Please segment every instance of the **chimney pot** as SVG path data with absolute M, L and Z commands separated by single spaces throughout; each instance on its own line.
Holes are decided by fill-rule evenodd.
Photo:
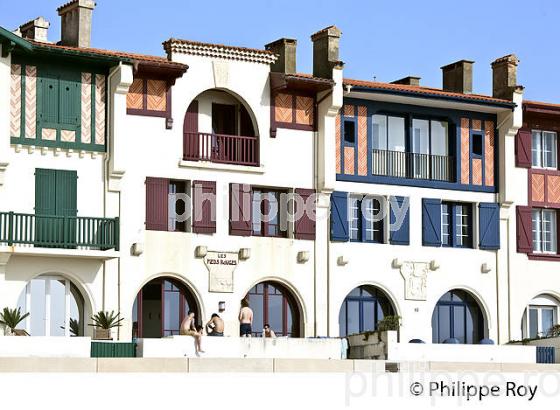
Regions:
M 408 76 L 391 82 L 393 84 L 409 85 L 414 86 L 420 86 L 420 83 L 421 77 L 412 76 Z
M 313 76 L 318 77 L 332 79 L 332 69 L 343 64 L 339 60 L 339 42 L 342 32 L 335 26 L 329 26 L 313 34 L 311 37 L 313 44 Z
M 473 87 L 472 88 L 473 68 L 474 61 L 464 60 L 460 60 L 445 66 L 441 67 L 443 75 L 443 90 L 445 91 L 468 94 L 472 93 Z
M 61 18 L 61 44 L 74 47 L 90 47 L 91 39 L 92 13 L 96 3 L 92 0 L 72 0 L 57 9 L 58 13 Z
M 519 63 L 519 60 L 516 55 L 512 54 L 496 59 L 491 65 L 493 74 L 493 97 L 498 98 L 512 100 L 514 91 L 518 87 L 517 82 L 517 67 Z
M 48 31 L 50 24 L 44 17 L 37 17 L 37 18 L 26 23 L 25 23 L 18 28 L 22 38 L 33 40 L 41 42 L 47 42 Z
M 270 51 L 278 55 L 278 59 L 276 61 L 271 67 L 271 71 L 276 72 L 281 72 L 287 74 L 296 74 L 296 59 L 297 39 L 281 38 L 265 45 L 265 49 Z

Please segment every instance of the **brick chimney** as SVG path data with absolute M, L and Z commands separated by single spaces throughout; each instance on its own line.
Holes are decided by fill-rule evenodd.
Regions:
M 473 68 L 474 61 L 465 60 L 461 60 L 442 67 L 441 67 L 443 75 L 443 90 L 445 91 L 468 94 L 472 93 L 473 87 L 472 88 Z
M 48 31 L 50 24 L 44 17 L 39 17 L 24 24 L 18 27 L 21 34 L 22 38 L 27 39 L 33 40 L 41 42 L 47 42 Z
M 339 42 L 342 32 L 335 26 L 330 26 L 317 32 L 310 37 L 313 43 L 313 76 L 318 77 L 332 79 L 332 71 L 334 67 L 342 64 L 339 59 Z
M 296 74 L 296 57 L 297 39 L 282 38 L 265 45 L 265 49 L 270 51 L 278 55 L 278 59 L 276 61 L 271 67 L 271 71 L 276 72 L 281 72 L 287 74 Z
M 517 82 L 517 68 L 519 60 L 513 53 L 497 59 L 493 62 L 491 64 L 493 75 L 493 97 L 498 98 L 512 100 L 514 90 L 518 87 Z
M 58 13 L 61 18 L 61 45 L 77 47 L 90 47 L 91 39 L 92 13 L 96 3 L 92 0 L 73 0 L 57 9 Z
M 420 83 L 421 77 L 412 76 L 408 76 L 391 82 L 391 84 L 409 85 L 414 86 L 420 86 Z

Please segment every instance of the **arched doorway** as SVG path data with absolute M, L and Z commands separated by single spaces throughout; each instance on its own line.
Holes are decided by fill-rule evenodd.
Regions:
M 211 89 L 201 93 L 191 102 L 185 114 L 183 126 L 183 154 L 184 160 L 193 161 L 207 161 L 252 166 L 259 166 L 259 160 L 258 131 L 251 112 L 247 104 L 238 97 L 229 92 L 219 89 Z
M 525 309 L 522 321 L 522 330 L 523 338 L 535 338 L 548 336 L 551 329 L 558 324 L 558 319 L 560 311 L 560 302 L 555 297 L 545 294 L 541 294 L 530 301 L 529 305 Z
M 448 339 L 457 339 L 460 343 L 467 344 L 476 344 L 485 337 L 485 322 L 482 310 L 477 302 L 469 292 L 455 289 L 448 292 L 441 297 L 433 311 L 432 322 L 433 343 L 442 343 Z
M 41 275 L 27 283 L 18 300 L 18 305 L 22 313 L 28 312 L 31 314 L 19 325 L 32 336 L 84 336 L 84 322 L 85 318 L 84 309 L 84 298 L 74 283 L 65 277 L 57 275 Z
M 253 311 L 253 336 L 261 336 L 265 324 L 269 324 L 277 336 L 300 337 L 300 313 L 295 299 L 289 291 L 283 286 L 276 282 L 263 282 L 254 286 L 248 293 L 245 298 Z
M 373 286 L 361 286 L 352 290 L 345 298 L 340 309 L 339 316 L 339 335 L 343 336 L 375 330 L 380 320 L 387 316 L 394 314 L 394 309 L 388 297 L 383 291 Z
M 191 310 L 195 312 L 197 323 L 201 320 L 197 303 L 193 293 L 183 284 L 173 278 L 165 277 L 161 277 L 153 280 L 144 285 L 137 295 L 133 307 L 132 315 L 133 327 L 132 333 L 133 338 L 157 338 L 179 334 L 180 325 L 187 313 Z

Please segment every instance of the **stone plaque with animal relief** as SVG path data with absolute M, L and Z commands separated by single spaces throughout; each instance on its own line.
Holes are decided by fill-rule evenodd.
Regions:
M 239 262 L 238 253 L 234 252 L 218 252 L 208 251 L 206 256 L 204 258 L 204 262 L 209 272 L 209 292 L 226 293 L 234 293 L 233 274 Z

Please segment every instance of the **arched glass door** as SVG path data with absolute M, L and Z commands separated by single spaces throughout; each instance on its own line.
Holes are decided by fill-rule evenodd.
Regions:
M 394 314 L 393 308 L 388 298 L 384 292 L 374 287 L 368 286 L 361 286 L 354 289 L 347 295 L 342 304 L 339 314 L 339 332 L 340 336 L 344 336 L 375 330 L 379 321 L 385 317 Z
M 169 278 L 157 278 L 146 284 L 139 292 L 134 303 L 132 315 L 133 323 L 133 338 L 157 338 L 179 334 L 180 326 L 187 313 L 191 310 L 195 312 L 197 323 L 200 323 L 199 311 L 193 295 L 185 286 L 174 280 Z
M 246 296 L 254 315 L 253 320 L 253 336 L 261 336 L 265 324 L 269 324 L 277 336 L 300 337 L 300 326 L 299 313 L 297 306 L 293 297 L 285 288 L 278 284 L 271 282 L 263 282 L 253 287 Z
M 482 312 L 477 302 L 468 292 L 461 290 L 452 290 L 441 297 L 436 306 L 433 313 L 432 320 L 433 343 L 443 343 L 446 339 L 454 338 L 464 344 L 475 344 L 485 337 L 484 332 L 484 320 Z
M 84 336 L 84 301 L 83 297 L 75 285 L 69 280 L 60 276 L 43 275 L 29 282 L 18 299 L 18 306 L 23 314 L 29 311 L 30 315 L 20 325 L 32 336 Z

